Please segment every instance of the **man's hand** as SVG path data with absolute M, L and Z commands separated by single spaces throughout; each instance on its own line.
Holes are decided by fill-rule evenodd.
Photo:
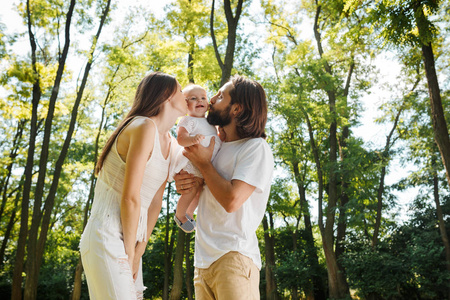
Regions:
M 201 170 L 203 166 L 205 166 L 211 163 L 211 159 L 213 154 L 215 143 L 215 137 L 211 137 L 210 143 L 208 147 L 204 147 L 201 145 L 194 145 L 189 147 L 185 147 L 184 152 L 183 150 L 183 155 L 187 157 L 197 168 Z
M 174 178 L 176 187 L 176 191 L 180 194 L 186 194 L 190 192 L 192 188 L 196 187 L 198 184 L 198 182 L 193 175 L 183 170 L 174 176 Z

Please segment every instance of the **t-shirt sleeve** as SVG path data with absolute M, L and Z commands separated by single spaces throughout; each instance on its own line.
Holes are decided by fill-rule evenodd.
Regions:
M 262 139 L 255 139 L 250 141 L 249 145 L 244 148 L 238 155 L 236 165 L 233 174 L 232 179 L 244 181 L 248 184 L 253 186 L 256 188 L 256 192 L 261 193 L 268 187 L 270 187 L 270 180 L 271 182 L 274 166 L 274 161 L 272 153 L 267 143 Z
M 186 116 L 179 120 L 178 127 L 184 127 L 188 132 L 189 133 L 193 132 L 195 128 L 196 124 L 196 123 L 193 117 Z

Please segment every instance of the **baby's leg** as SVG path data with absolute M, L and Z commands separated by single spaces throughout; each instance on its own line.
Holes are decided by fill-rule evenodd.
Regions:
M 201 185 L 197 190 L 197 192 L 193 199 L 192 200 L 188 208 L 187 209 L 186 213 L 192 220 L 195 211 L 197 207 L 199 202 L 199 198 L 201 190 Z
M 189 193 L 181 195 L 178 201 L 175 216 L 176 214 L 177 219 L 183 223 L 187 221 L 186 214 L 187 210 L 195 196 L 197 192 L 197 190 L 196 189 L 192 189 Z
M 178 201 L 176 210 L 176 214 L 177 219 L 183 223 L 187 221 L 186 214 L 186 213 L 192 218 L 193 218 L 193 214 L 198 204 L 198 200 L 200 192 L 202 188 L 202 184 L 198 184 L 196 187 L 192 188 L 189 192 L 189 193 L 181 195 Z M 203 183 L 203 179 L 199 178 L 196 177 L 197 180 L 201 180 Z

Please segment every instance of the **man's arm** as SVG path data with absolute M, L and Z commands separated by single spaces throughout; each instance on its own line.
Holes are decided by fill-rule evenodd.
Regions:
M 217 171 L 211 163 L 211 159 L 214 148 L 215 141 L 212 137 L 209 147 L 204 147 L 200 145 L 195 145 L 185 148 L 184 155 L 199 169 L 203 176 L 206 184 L 215 198 L 228 213 L 237 211 L 250 196 L 255 189 L 255 187 L 241 180 L 233 180 L 229 181 L 223 178 Z

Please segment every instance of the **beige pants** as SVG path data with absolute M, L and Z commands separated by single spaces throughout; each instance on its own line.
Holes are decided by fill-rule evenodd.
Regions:
M 195 268 L 194 282 L 195 290 L 195 296 L 197 300 L 213 299 L 220 300 L 237 300 L 241 299 L 246 300 L 260 300 L 259 289 L 259 270 L 250 258 L 243 255 L 237 252 L 229 252 L 213 263 L 209 268 L 205 269 Z

